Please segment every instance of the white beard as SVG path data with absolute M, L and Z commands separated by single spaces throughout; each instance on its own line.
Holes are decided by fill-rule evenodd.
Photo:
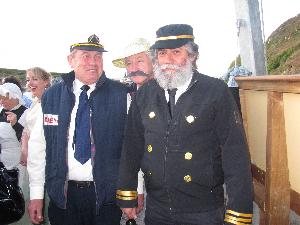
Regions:
M 191 77 L 193 72 L 192 71 L 192 62 L 189 60 L 187 60 L 186 65 L 182 66 L 180 66 L 173 64 L 164 64 L 160 65 L 156 62 L 154 65 L 154 77 L 158 83 L 160 87 L 161 87 L 166 90 L 167 89 L 171 89 L 176 88 L 185 84 Z M 164 72 L 163 70 L 168 68 L 171 69 L 175 69 L 175 72 Z

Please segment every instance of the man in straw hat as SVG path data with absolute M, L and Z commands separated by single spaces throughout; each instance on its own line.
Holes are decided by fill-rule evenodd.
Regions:
M 134 40 L 124 48 L 122 56 L 112 61 L 115 66 L 121 68 L 125 68 L 127 73 L 127 77 L 136 85 L 138 90 L 144 83 L 153 78 L 153 68 L 150 56 L 150 43 L 146 39 L 142 38 L 137 38 Z M 136 222 L 140 225 L 144 224 L 143 219 L 144 221 L 144 214 L 145 210 L 144 201 L 144 192 L 143 188 L 144 184 L 143 174 L 141 169 L 138 174 L 138 189 L 137 187 L 138 198 L 136 212 L 139 215 Z M 125 220 L 122 216 L 121 224 L 124 224 Z M 131 102 L 131 97 L 128 93 L 129 102 Z M 140 215 L 139 213 L 143 210 L 143 211 Z
M 154 78 L 153 77 L 153 68 L 151 60 L 149 51 L 150 45 L 146 39 L 142 38 L 138 38 L 134 40 L 124 48 L 123 55 L 117 59 L 112 61 L 115 66 L 121 68 L 126 68 L 128 78 L 137 85 L 137 89 L 138 88 L 150 79 Z
M 151 47 L 152 59 L 154 66 L 154 79 L 148 82 L 141 87 L 132 103 L 128 116 L 128 123 L 126 128 L 121 160 L 117 194 L 117 203 L 130 218 L 135 218 L 137 174 L 140 167 L 144 173 L 147 195 L 147 204 L 145 220 L 145 225 L 180 225 L 184 224 L 211 225 L 236 224 L 252 224 L 252 210 L 253 192 L 251 176 L 249 155 L 243 127 L 237 107 L 233 98 L 224 82 L 199 73 L 196 66 L 196 61 L 198 57 L 198 46 L 194 41 L 193 28 L 186 24 L 170 24 L 158 29 L 156 43 Z M 224 182 L 227 188 L 228 202 L 224 206 L 224 195 L 223 186 Z
M 34 128 L 29 143 L 28 170 L 30 177 L 30 196 L 31 200 L 29 208 L 30 217 L 33 223 L 39 223 L 43 220 L 42 209 L 44 181 L 50 199 L 49 208 L 49 219 L 52 225 L 115 225 L 119 224 L 122 212 L 116 204 L 115 196 L 124 125 L 126 117 L 127 102 L 127 90 L 125 85 L 107 78 L 103 69 L 103 55 L 106 51 L 96 35 L 91 35 L 86 42 L 71 45 L 68 61 L 73 71 L 62 76 L 62 81 L 47 89 L 41 100 L 43 116 Z

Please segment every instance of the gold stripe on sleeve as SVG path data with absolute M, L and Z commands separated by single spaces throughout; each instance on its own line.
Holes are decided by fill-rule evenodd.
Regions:
M 119 195 L 126 196 L 137 196 L 137 191 L 127 191 L 117 190 L 117 194 Z
M 236 212 L 232 210 L 226 210 L 226 214 L 230 214 L 241 217 L 252 218 L 253 214 L 248 214 Z
M 246 223 L 246 224 L 250 223 L 251 224 L 252 223 L 252 219 L 238 218 L 237 218 L 233 216 L 226 215 L 225 218 L 226 219 L 233 221 Z
M 116 198 L 122 200 L 127 201 L 131 200 L 135 200 L 137 198 L 135 197 L 126 197 L 118 195 L 116 195 Z
M 124 200 L 135 200 L 137 197 L 138 196 L 137 191 L 127 191 L 117 190 L 116 197 L 117 199 Z
M 225 218 L 224 221 L 230 223 L 237 225 L 250 225 L 253 223 L 246 223 L 238 222 L 234 220 L 231 220 L 227 218 Z

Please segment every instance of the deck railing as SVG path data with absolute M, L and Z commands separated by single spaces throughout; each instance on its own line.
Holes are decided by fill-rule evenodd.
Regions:
M 251 157 L 253 180 L 255 192 L 255 201 L 258 205 L 260 209 L 260 225 L 288 225 L 290 210 L 294 211 L 300 215 L 300 118 L 300 87 L 300 75 L 294 75 L 282 76 L 284 75 L 272 76 L 263 76 L 239 77 L 235 78 L 239 84 L 242 115 L 246 133 Z

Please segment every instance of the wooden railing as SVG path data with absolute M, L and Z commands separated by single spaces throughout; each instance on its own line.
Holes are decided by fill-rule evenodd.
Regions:
M 300 75 L 291 75 L 285 76 L 279 75 L 277 76 L 262 76 L 240 77 L 236 78 L 239 85 L 241 106 L 244 125 L 249 145 L 250 147 L 251 142 L 256 142 L 255 138 L 249 139 L 249 132 L 259 132 L 259 128 L 257 131 L 251 131 L 248 116 L 249 108 L 249 93 L 265 92 L 266 99 L 266 128 L 265 145 L 262 149 L 265 158 L 265 168 L 261 168 L 252 161 L 252 170 L 255 195 L 255 201 L 258 205 L 260 209 L 260 225 L 289 225 L 289 220 L 290 208 L 300 215 L 300 197 L 299 193 L 291 189 L 290 184 L 288 154 L 288 150 L 286 138 L 286 128 L 284 110 L 284 101 L 283 96 L 287 93 L 300 94 Z M 300 141 L 300 130 L 295 130 L 288 133 L 296 132 L 299 133 L 299 143 Z M 252 149 L 254 153 L 260 152 Z M 252 117 L 251 122 L 256 121 Z M 298 155 L 300 160 L 300 148 Z M 257 115 L 253 114 L 250 116 L 254 117 Z M 300 116 L 300 112 L 296 113 Z M 259 110 L 257 110 L 259 115 Z

